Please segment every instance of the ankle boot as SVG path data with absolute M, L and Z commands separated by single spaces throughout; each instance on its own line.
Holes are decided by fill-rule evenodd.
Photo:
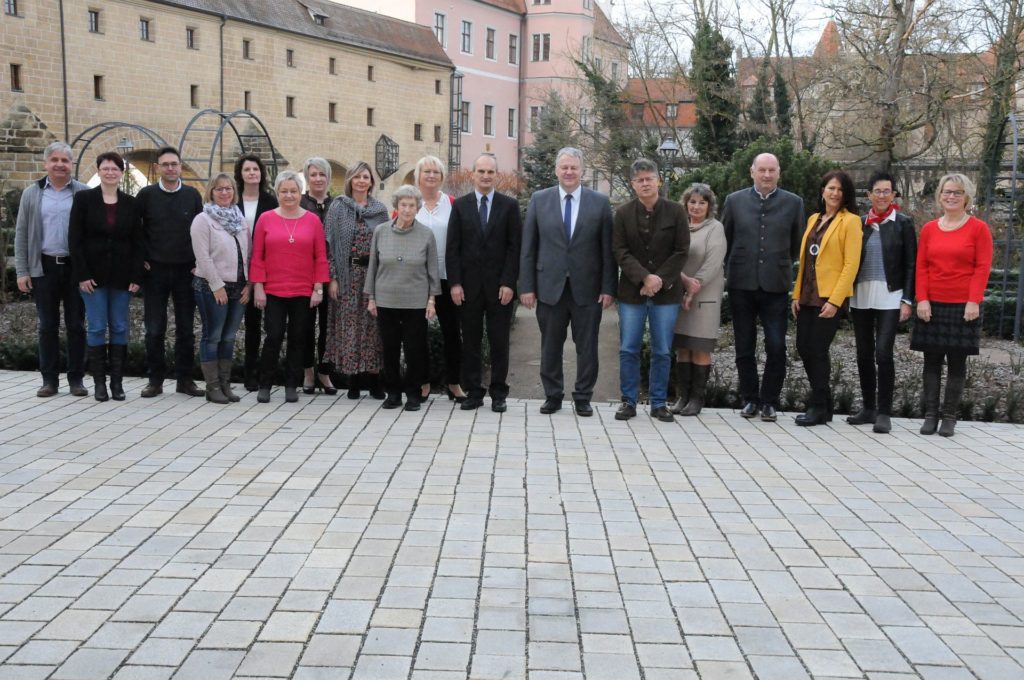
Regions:
M 106 383 L 106 371 L 107 349 L 106 345 L 88 346 L 88 356 L 89 368 L 94 380 L 94 395 L 96 400 L 102 402 L 109 400 L 109 396 Z
M 671 409 L 671 413 L 681 414 L 683 410 L 688 404 L 690 397 L 693 364 L 690 362 L 676 362 L 675 366 L 676 382 L 676 390 L 677 400 Z
M 364 374 L 369 385 L 369 392 L 371 397 L 378 400 L 383 400 L 388 396 L 383 387 L 380 373 L 376 373 L 374 374 Z
M 233 366 L 233 360 L 229 359 L 222 359 L 217 361 L 219 381 L 222 392 L 227 397 L 230 402 L 240 402 L 240 397 L 233 392 L 231 388 L 231 374 Z
M 694 416 L 699 415 L 703 407 L 705 399 L 706 387 L 711 369 L 711 365 L 698 365 L 694 364 L 692 370 L 689 399 L 686 405 L 679 413 L 684 416 Z
M 347 376 L 348 380 L 348 384 L 347 397 L 350 399 L 359 399 L 361 395 L 361 388 L 362 376 L 365 374 L 350 374 Z
M 125 393 L 122 385 L 127 355 L 127 345 L 120 345 L 110 344 L 109 349 L 110 377 L 109 385 L 110 389 L 110 395 L 114 400 L 121 401 L 125 400 Z
M 926 366 L 923 373 L 923 384 L 924 420 L 919 433 L 925 435 L 931 435 L 935 433 L 938 425 L 939 399 L 941 380 L 941 364 L 937 370 L 932 371 Z
M 207 401 L 218 404 L 225 404 L 229 403 L 229 399 L 223 392 L 220 383 L 219 362 L 215 361 L 202 361 L 201 368 L 206 385 L 205 396 Z
M 950 437 L 954 434 L 957 417 L 958 409 L 964 387 L 965 380 L 965 376 L 955 376 L 949 375 L 947 379 L 943 404 L 941 410 L 941 424 L 938 429 L 938 435 L 945 437 Z

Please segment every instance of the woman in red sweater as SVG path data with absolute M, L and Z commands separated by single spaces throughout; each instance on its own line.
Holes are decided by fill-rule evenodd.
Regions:
M 278 362 L 286 331 L 288 339 L 285 367 L 285 396 L 288 403 L 297 401 L 297 387 L 302 371 L 302 350 L 310 312 L 323 300 L 323 285 L 330 280 L 323 227 L 318 217 L 300 206 L 302 191 L 298 173 L 285 170 L 276 177 L 275 186 L 279 207 L 262 214 L 256 223 L 249 279 L 254 285 L 254 299 L 256 307 L 264 311 L 264 325 L 266 338 L 260 360 L 260 373 L 257 400 L 263 403 L 269 402 L 272 373 Z
M 943 213 L 942 217 L 924 224 L 919 239 L 916 269 L 917 321 L 914 325 L 910 348 L 924 353 L 923 383 L 925 418 L 919 433 L 927 435 L 936 433 L 948 437 L 954 434 L 957 412 L 965 381 L 967 356 L 979 354 L 981 328 L 980 309 L 990 272 L 993 250 L 992 236 L 986 223 L 968 214 L 976 192 L 974 183 L 963 174 L 947 174 L 940 179 L 935 200 Z M 943 359 L 949 365 L 944 400 L 940 412 L 939 401 Z

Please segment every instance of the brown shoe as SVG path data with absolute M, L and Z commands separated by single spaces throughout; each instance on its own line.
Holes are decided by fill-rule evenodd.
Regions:
M 178 378 L 175 392 L 190 396 L 199 397 L 205 396 L 205 391 L 199 388 L 191 378 Z
M 58 387 L 54 384 L 48 383 L 44 383 L 37 391 L 37 397 L 42 398 L 47 398 L 55 396 L 58 392 Z
M 150 398 L 155 397 L 163 393 L 162 383 L 148 383 L 141 392 L 141 397 L 146 398 Z

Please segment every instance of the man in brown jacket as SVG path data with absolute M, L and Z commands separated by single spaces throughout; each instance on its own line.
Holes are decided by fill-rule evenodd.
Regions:
M 614 214 L 612 251 L 621 271 L 618 290 L 620 337 L 620 384 L 622 403 L 614 417 L 620 421 L 635 417 L 640 383 L 640 354 L 645 325 L 649 321 L 651 351 L 649 385 L 650 416 L 669 423 L 674 419 L 666 405 L 668 384 L 671 370 L 673 331 L 684 292 L 680 275 L 686 260 L 689 243 L 689 232 L 685 206 L 659 197 L 659 178 L 657 164 L 647 159 L 638 159 L 631 165 L 631 184 L 637 198 L 619 207 Z

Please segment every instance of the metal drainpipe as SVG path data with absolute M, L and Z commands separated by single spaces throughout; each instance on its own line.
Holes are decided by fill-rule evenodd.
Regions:
M 226 17 L 225 13 L 220 15 L 221 22 L 219 30 L 220 46 L 220 99 L 219 110 L 224 111 L 225 96 L 224 95 L 224 66 L 225 62 L 224 53 L 224 30 L 226 22 Z
M 64 141 L 70 144 L 69 108 L 68 99 L 68 88 L 65 31 L 64 4 L 63 0 L 59 0 L 59 16 L 61 47 L 62 75 L 63 108 L 64 112 Z

